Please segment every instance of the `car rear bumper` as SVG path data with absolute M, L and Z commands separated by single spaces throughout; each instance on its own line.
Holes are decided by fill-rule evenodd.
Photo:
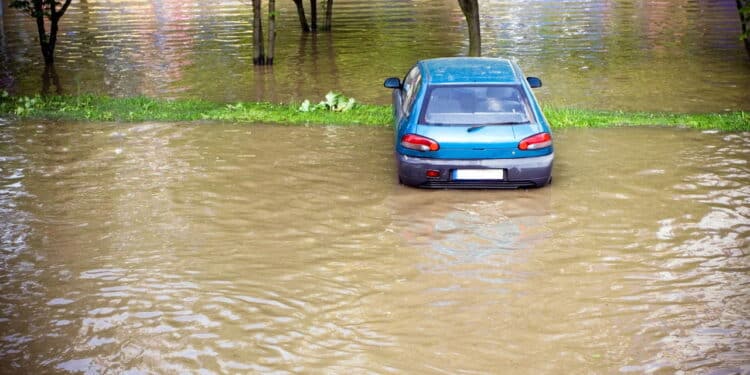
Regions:
M 530 187 L 542 187 L 550 181 L 554 153 L 540 157 L 505 159 L 481 159 L 477 160 L 421 158 L 403 155 L 396 153 L 399 180 L 406 185 L 429 188 L 466 188 L 477 189 L 504 188 L 508 189 Z M 452 176 L 454 169 L 501 169 L 505 171 L 503 180 L 453 180 Z M 440 172 L 438 177 L 427 177 L 427 170 L 435 170 Z

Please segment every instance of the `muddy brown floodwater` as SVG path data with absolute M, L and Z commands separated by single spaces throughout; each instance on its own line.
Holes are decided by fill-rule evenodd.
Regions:
M 653 128 L 556 131 L 557 162 L 551 187 L 516 191 L 424 191 L 396 184 L 390 128 L 248 126 L 232 124 L 119 124 L 2 122 L 0 133 L 0 373 L 464 373 L 626 373 L 747 374 L 750 369 L 750 164 L 750 135 Z

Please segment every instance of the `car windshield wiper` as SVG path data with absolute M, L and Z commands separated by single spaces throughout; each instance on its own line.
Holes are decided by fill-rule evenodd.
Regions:
M 512 121 L 508 122 L 490 123 L 488 124 L 478 125 L 467 128 L 467 132 L 470 132 L 478 130 L 485 127 L 485 126 L 502 125 L 507 125 L 528 124 L 529 122 L 530 121 L 525 121 L 519 122 L 515 121 Z

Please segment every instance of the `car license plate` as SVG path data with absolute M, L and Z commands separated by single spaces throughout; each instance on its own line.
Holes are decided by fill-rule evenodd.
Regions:
M 500 180 L 504 179 L 504 169 L 458 169 L 453 171 L 453 180 Z

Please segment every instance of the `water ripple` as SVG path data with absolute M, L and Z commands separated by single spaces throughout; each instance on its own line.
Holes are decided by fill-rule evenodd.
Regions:
M 516 191 L 425 191 L 398 186 L 394 176 L 390 129 L 331 127 L 280 127 L 228 124 L 43 124 L 23 123 L 0 126 L 0 153 L 3 157 L 0 185 L 12 185 L 1 195 L 3 251 L 0 255 L 0 366 L 23 372 L 262 372 L 483 373 L 515 364 L 521 373 L 589 372 L 717 372 L 743 368 L 749 352 L 748 246 L 750 193 L 747 134 L 704 133 L 680 129 L 597 129 L 557 131 L 555 182 L 550 188 Z

